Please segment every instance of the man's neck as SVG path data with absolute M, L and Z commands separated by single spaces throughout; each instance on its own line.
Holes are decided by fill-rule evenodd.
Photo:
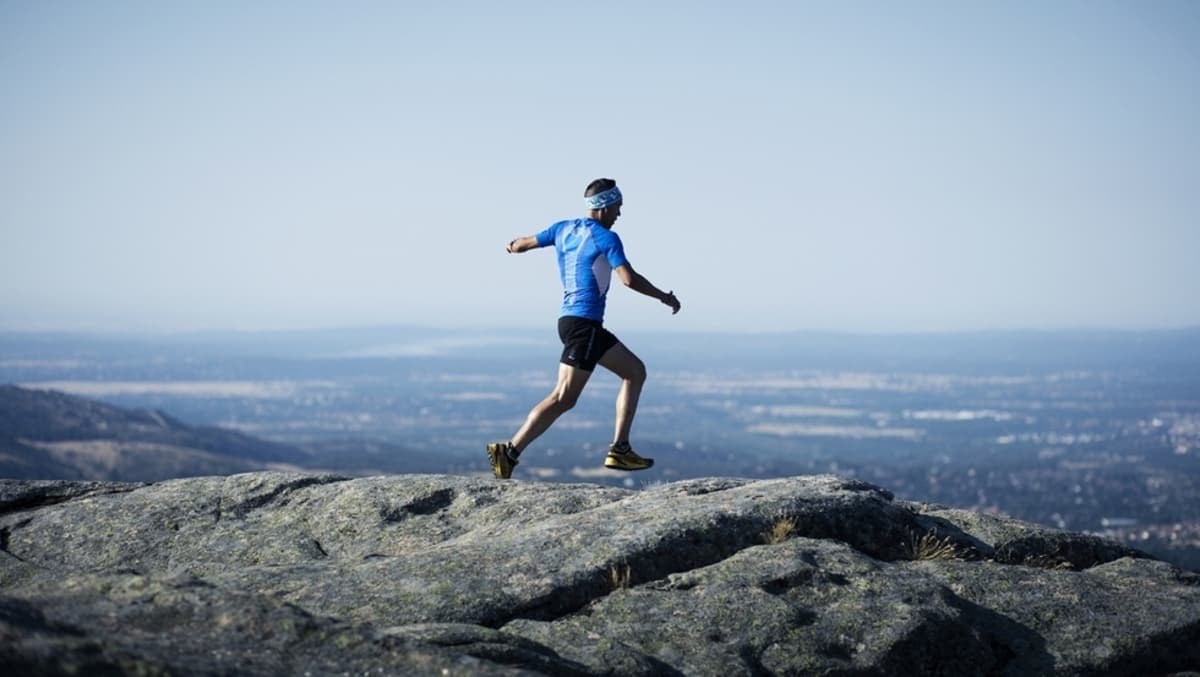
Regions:
M 601 210 L 588 210 L 588 218 L 598 223 L 603 227 L 607 229 L 611 229 L 611 224 L 608 224 L 603 220 Z

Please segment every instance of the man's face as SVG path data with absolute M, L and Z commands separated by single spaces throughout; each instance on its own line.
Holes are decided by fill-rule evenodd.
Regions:
M 613 226 L 621 214 L 622 203 L 617 203 L 610 206 L 605 209 L 604 214 L 605 225 L 610 228 Z

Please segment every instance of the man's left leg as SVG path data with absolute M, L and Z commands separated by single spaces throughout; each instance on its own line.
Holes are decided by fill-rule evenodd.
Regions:
M 513 469 L 517 464 L 517 456 L 535 439 L 543 433 L 564 413 L 574 407 L 592 372 L 560 362 L 557 382 L 553 391 L 530 411 L 525 422 L 509 442 L 492 443 L 487 446 L 488 455 L 492 465 L 494 474 L 498 479 L 510 479 Z
M 622 343 L 618 342 L 600 358 L 599 363 L 623 379 L 616 402 L 616 416 L 614 432 L 614 440 L 605 462 L 606 467 L 624 470 L 640 470 L 653 466 L 653 459 L 639 457 L 632 449 L 629 443 L 630 432 L 642 389 L 646 379 L 646 369 L 644 363 Z

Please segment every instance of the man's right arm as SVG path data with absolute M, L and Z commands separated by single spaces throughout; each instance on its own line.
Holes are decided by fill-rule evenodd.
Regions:
M 506 250 L 509 253 L 521 253 L 538 247 L 537 237 L 533 236 L 517 237 L 508 243 Z
M 533 235 L 515 238 L 506 246 L 506 251 L 510 253 L 520 253 L 553 244 L 559 231 L 567 221 L 561 221 L 552 225 L 548 228 Z

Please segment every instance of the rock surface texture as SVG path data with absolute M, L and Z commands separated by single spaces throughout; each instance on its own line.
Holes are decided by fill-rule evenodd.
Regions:
M 406 475 L 353 479 L 330 475 L 254 473 L 142 484 L 0 481 L 0 667 L 5 674 L 208 674 L 893 675 L 1166 675 L 1200 667 L 1200 578 L 1109 541 L 965 511 L 902 501 L 876 486 L 832 475 L 767 480 L 703 479 L 627 491 L 596 486 L 435 475 Z

